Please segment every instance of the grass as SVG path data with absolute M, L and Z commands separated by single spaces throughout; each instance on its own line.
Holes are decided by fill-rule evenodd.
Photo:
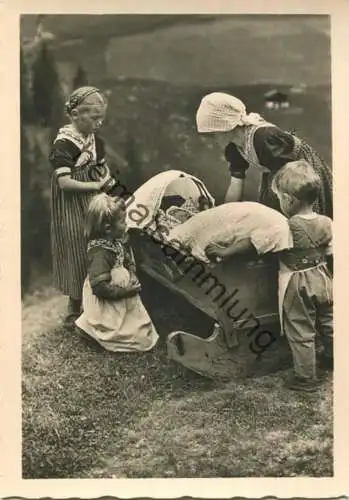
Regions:
M 103 136 L 114 149 L 124 155 L 127 136 L 132 135 L 140 166 L 140 177 L 138 185 L 165 169 L 177 169 L 188 172 L 200 178 L 217 200 L 223 199 L 229 180 L 227 164 L 223 157 L 223 152 L 211 138 L 197 133 L 195 123 L 195 114 L 201 98 L 208 91 L 220 90 L 229 92 L 243 100 L 248 110 L 261 113 L 269 121 L 286 130 L 295 130 L 297 134 L 316 148 L 321 156 L 331 165 L 331 119 L 328 87 L 309 88 L 305 94 L 292 97 L 292 109 L 284 111 L 265 110 L 264 105 L 263 94 L 270 87 L 266 85 L 232 86 L 216 89 L 212 88 L 179 86 L 158 82 L 128 80 L 124 82 L 106 81 L 107 88 L 111 89 L 107 119 L 103 129 Z M 135 169 L 132 163 L 130 174 L 132 179 L 135 175 Z M 317 121 L 321 126 L 314 126 L 314 116 L 317 116 Z
M 114 354 L 104 351 L 94 344 L 85 342 L 63 328 L 51 328 L 54 322 L 58 323 L 64 311 L 65 301 L 49 289 L 45 294 L 25 299 L 23 312 L 23 478 L 88 478 L 187 477 L 255 477 L 311 476 L 322 477 L 332 475 L 332 386 L 330 378 L 318 394 L 291 394 L 283 388 L 283 380 L 287 375 L 287 371 L 263 377 L 232 382 L 212 381 L 185 370 L 167 359 L 163 340 L 169 331 L 184 325 L 191 331 L 207 329 L 207 318 L 152 283 L 152 295 L 146 294 L 145 304 L 151 311 L 162 340 L 154 352 L 142 354 Z
M 98 78 L 98 72 L 105 57 L 108 61 L 106 70 L 111 75 L 165 80 L 174 84 L 200 84 L 205 81 L 209 86 L 222 85 L 232 81 L 236 85 L 265 82 L 296 83 L 300 80 L 309 85 L 330 84 L 330 61 L 329 18 L 325 16 L 291 15 L 221 15 L 207 14 L 200 15 L 46 15 L 44 21 L 44 29 L 53 33 L 58 40 L 57 57 L 61 60 L 66 60 L 83 65 L 92 79 Z M 36 16 L 28 15 L 21 18 L 21 36 L 32 39 L 35 32 Z M 68 42 L 75 39 L 81 43 L 63 45 L 58 42 Z
M 65 302 L 50 286 L 23 299 L 23 478 L 192 477 L 236 477 L 331 476 L 333 472 L 332 453 L 332 386 L 331 377 L 317 395 L 291 394 L 282 387 L 288 372 L 227 383 L 204 379 L 169 362 L 163 342 L 169 332 L 181 328 L 201 335 L 211 326 L 205 317 L 152 283 L 144 294 L 146 306 L 151 313 L 162 340 L 155 351 L 144 354 L 111 354 L 81 340 L 70 331 L 58 327 L 65 311 Z M 267 119 L 287 129 L 294 129 L 331 162 L 328 42 L 321 19 L 314 33 L 304 28 L 302 36 L 298 35 L 299 18 L 294 18 L 284 38 L 270 31 L 276 17 L 267 22 L 250 24 L 254 37 L 247 36 L 243 26 L 235 26 L 237 30 L 224 29 L 213 37 L 206 37 L 206 30 L 220 30 L 219 23 L 206 24 L 202 34 L 197 28 L 176 26 L 168 33 L 166 61 L 172 60 L 164 73 L 152 78 L 168 79 L 171 83 L 149 81 L 148 62 L 140 75 L 132 57 L 123 58 L 123 74 L 137 76 L 140 80 L 117 81 L 121 66 L 115 63 L 120 57 L 119 46 L 138 54 L 144 40 L 152 50 L 146 54 L 152 63 L 153 53 L 157 56 L 157 70 L 164 69 L 158 52 L 160 32 L 124 40 L 110 46 L 111 66 L 117 67 L 118 75 L 109 72 L 110 81 L 101 86 L 112 90 L 107 123 L 103 133 L 110 144 L 123 154 L 128 136 L 132 136 L 140 165 L 139 184 L 161 170 L 172 168 L 188 171 L 201 178 L 215 196 L 222 197 L 228 182 L 227 164 L 221 160 L 222 152 L 195 131 L 195 111 L 208 80 L 198 57 L 207 53 L 202 44 L 203 40 L 227 40 L 231 35 L 243 41 L 244 51 L 235 57 L 242 57 L 244 64 L 231 63 L 231 43 L 219 43 L 207 49 L 211 55 L 225 47 L 225 59 L 210 57 L 210 74 L 221 90 L 231 92 L 245 101 L 249 111 L 263 112 Z M 101 83 L 105 77 L 100 50 L 111 37 L 103 16 L 91 17 L 89 26 L 80 18 L 69 16 L 66 23 L 58 25 L 54 16 L 45 25 L 49 31 L 52 21 L 58 38 L 66 38 L 68 32 L 86 39 L 86 44 L 57 49 L 57 59 L 82 62 L 88 71 L 90 83 Z M 290 112 L 264 112 L 263 95 L 266 86 L 243 83 L 281 81 L 292 84 L 299 79 L 300 69 L 308 71 L 301 78 L 310 85 L 305 95 L 296 97 Z M 142 17 L 130 19 L 134 32 L 151 31 L 153 26 L 144 27 Z M 189 46 L 192 56 L 190 60 L 172 56 L 180 49 L 186 54 Z M 108 29 L 119 29 L 112 18 L 108 18 Z M 185 70 L 185 87 L 175 83 L 182 82 L 183 66 Z M 223 88 L 225 82 L 233 82 L 232 88 Z M 94 39 L 99 34 L 104 34 L 104 41 Z M 186 37 L 186 46 L 176 43 Z M 303 54 L 298 66 L 298 54 Z

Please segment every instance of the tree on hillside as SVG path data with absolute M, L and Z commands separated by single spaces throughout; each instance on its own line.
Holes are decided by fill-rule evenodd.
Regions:
M 33 151 L 33 162 L 36 168 L 35 176 L 32 177 L 31 194 L 34 202 L 30 208 L 28 215 L 31 225 L 31 237 L 32 241 L 31 248 L 31 256 L 36 268 L 45 274 L 51 267 L 50 229 L 50 209 L 46 191 L 49 186 L 43 180 L 43 168 L 50 168 L 47 160 L 44 156 L 37 142 L 36 141 Z
M 21 122 L 26 124 L 32 123 L 34 117 L 34 113 L 32 97 L 30 90 L 29 80 L 29 76 L 28 67 L 25 60 L 22 47 L 20 47 L 20 114 Z
M 21 181 L 21 277 L 22 293 L 23 295 L 29 286 L 31 271 L 31 246 L 30 223 L 28 215 L 30 211 L 30 207 L 33 201 L 30 186 L 33 166 L 31 161 L 29 144 L 26 135 L 25 125 L 31 123 L 33 119 L 33 109 L 28 80 L 28 69 L 26 65 L 22 49 L 20 47 L 20 114 L 21 118 L 20 127 L 20 145 L 21 161 L 20 165 Z
M 20 131 L 20 144 L 21 162 L 20 166 L 21 174 L 21 275 L 22 295 L 26 292 L 30 282 L 32 262 L 31 259 L 31 247 L 32 243 L 31 232 L 31 225 L 34 221 L 30 221 L 31 206 L 33 205 L 32 193 L 30 188 L 32 171 L 32 164 L 30 156 L 29 144 L 26 137 L 24 125 L 21 122 Z
M 87 74 L 84 68 L 79 64 L 77 70 L 76 74 L 73 80 L 73 89 L 79 88 L 79 87 L 88 85 L 88 79 Z
M 43 193 L 45 188 L 42 178 L 42 169 L 46 167 L 47 160 L 43 155 L 36 141 L 34 150 L 31 146 L 32 141 L 36 136 L 38 131 L 34 125 L 38 120 L 42 123 L 59 119 L 53 114 L 58 101 L 59 107 L 63 107 L 59 94 L 50 93 L 45 81 L 46 75 L 54 86 L 53 72 L 50 73 L 50 63 L 47 67 L 48 71 L 43 71 L 45 62 L 50 60 L 44 50 L 40 55 L 41 65 L 36 60 L 33 78 L 33 85 L 35 89 L 35 102 L 31 97 L 25 60 L 21 51 L 21 72 L 20 89 L 21 111 L 20 143 L 21 157 L 21 275 L 22 295 L 28 291 L 34 269 L 45 267 L 45 273 L 48 269 L 50 264 L 49 260 L 50 252 L 49 237 L 49 220 L 50 216 L 48 204 Z M 38 96 L 40 87 L 44 97 L 41 101 Z M 30 123 L 31 128 L 27 127 Z M 29 133 L 31 138 L 29 142 Z
M 63 94 L 59 94 L 53 102 L 51 112 L 49 132 L 49 144 L 51 145 L 57 134 L 59 128 L 63 125 L 65 121 L 64 108 L 64 101 L 62 95 Z
M 36 114 L 38 121 L 41 125 L 54 127 L 61 119 L 61 115 L 63 112 L 63 101 L 59 78 L 54 57 L 52 52 L 48 47 L 46 43 L 42 43 L 39 49 L 37 57 L 33 64 L 33 101 Z M 57 112 L 60 108 L 62 112 Z
M 144 182 L 142 170 L 142 161 L 140 151 L 136 141 L 133 135 L 129 134 L 126 141 L 125 150 L 125 158 L 128 164 L 127 170 L 125 171 L 123 176 L 129 192 L 133 193 Z

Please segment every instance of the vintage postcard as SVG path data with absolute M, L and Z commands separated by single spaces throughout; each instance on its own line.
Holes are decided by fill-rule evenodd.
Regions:
M 349 490 L 346 306 L 348 184 L 347 148 L 349 8 L 346 2 L 213 2 L 190 3 L 105 1 L 95 5 L 83 0 L 50 3 L 16 1 L 4 3 L 1 14 L 2 93 L 3 99 L 1 213 L 1 314 L 4 319 L 1 342 L 1 439 L 0 498 L 265 498 L 345 498 Z

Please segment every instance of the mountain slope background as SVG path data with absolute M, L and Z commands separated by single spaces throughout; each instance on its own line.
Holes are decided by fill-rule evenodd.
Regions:
M 101 65 L 102 58 L 107 72 L 103 76 L 119 76 L 163 80 L 173 84 L 236 85 L 268 82 L 290 84 L 302 82 L 308 85 L 329 85 L 331 68 L 330 57 L 330 25 L 328 16 L 259 15 L 65 15 L 47 15 L 44 20 L 45 30 L 54 33 L 58 45 L 57 58 L 63 60 L 78 61 L 90 69 L 98 58 L 97 70 Z M 21 33 L 24 38 L 32 37 L 35 32 L 36 16 L 24 16 L 21 23 Z M 93 78 L 97 80 L 103 75 L 93 74 Z
M 128 168 L 121 168 L 121 179 L 131 192 L 150 177 L 166 169 L 178 169 L 193 173 L 204 181 L 219 203 L 222 199 L 229 181 L 228 169 L 222 151 L 212 139 L 197 134 L 195 123 L 195 112 L 203 95 L 214 90 L 232 93 L 244 101 L 248 110 L 261 113 L 268 120 L 287 130 L 293 130 L 315 147 L 327 162 L 331 163 L 331 86 L 330 25 L 328 16 L 230 15 L 44 15 L 42 31 L 54 34 L 54 41 L 51 45 L 58 67 L 62 88 L 66 98 L 72 89 L 72 82 L 80 65 L 86 71 L 89 84 L 95 85 L 108 92 L 109 105 L 107 119 L 101 131 L 108 144 L 108 151 L 115 151 L 129 162 Z M 49 141 L 43 130 L 33 130 L 29 133 L 42 153 L 42 160 L 37 162 L 38 182 L 48 201 L 51 170 L 47 160 Z M 291 86 L 304 84 L 304 93 L 290 96 L 291 106 L 289 110 L 276 111 L 264 109 L 264 96 L 266 90 L 276 86 L 287 91 Z M 21 18 L 21 38 L 28 53 L 35 35 L 38 18 L 32 14 Z M 108 162 L 115 173 L 117 165 L 111 154 Z

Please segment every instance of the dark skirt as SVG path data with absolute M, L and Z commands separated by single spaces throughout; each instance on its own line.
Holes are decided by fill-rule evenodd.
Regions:
M 326 163 L 322 160 L 314 149 L 303 140 L 299 140 L 298 146 L 294 149 L 293 158 L 289 161 L 305 160 L 310 164 L 319 176 L 321 181 L 321 185 L 319 197 L 314 206 L 314 211 L 320 214 L 333 218 L 333 203 L 332 180 L 332 172 Z M 267 175 L 264 186 L 261 194 L 260 201 L 264 204 L 279 211 L 281 211 L 278 199 L 271 189 L 271 185 L 274 172 Z
M 55 172 L 52 177 L 51 186 L 51 237 L 53 268 L 53 277 L 55 286 L 64 294 L 76 299 L 81 299 L 82 295 L 83 284 L 87 273 L 87 239 L 84 233 L 86 212 L 93 193 L 83 192 L 65 191 L 61 189 L 58 184 L 58 179 Z M 88 168 L 85 164 L 82 168 L 75 167 L 73 179 L 81 181 L 90 181 L 87 174 Z

